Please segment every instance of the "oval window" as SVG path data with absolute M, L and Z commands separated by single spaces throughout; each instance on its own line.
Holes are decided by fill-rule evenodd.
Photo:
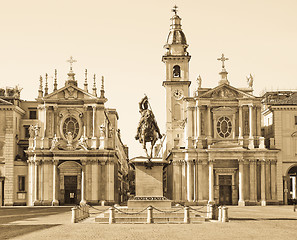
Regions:
M 63 133 L 65 138 L 67 138 L 67 133 L 71 132 L 74 140 L 77 136 L 79 132 L 79 124 L 77 120 L 75 120 L 77 119 L 73 117 L 69 117 L 67 118 L 66 118 L 63 124 Z
M 229 137 L 232 131 L 232 124 L 230 118 L 229 118 L 225 116 L 226 117 L 220 117 L 217 123 L 217 131 L 219 136 L 223 138 L 225 138 Z

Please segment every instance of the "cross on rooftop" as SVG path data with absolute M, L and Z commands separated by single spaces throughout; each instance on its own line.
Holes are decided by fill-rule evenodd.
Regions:
M 176 16 L 178 9 L 177 11 L 178 7 L 175 5 L 172 10 L 172 12 L 174 12 Z
M 226 58 L 225 57 L 223 53 L 220 59 L 219 57 L 217 60 L 222 61 L 222 68 L 225 68 L 224 62 L 230 59 Z
M 78 61 L 72 58 L 74 57 L 70 56 L 70 59 L 66 61 L 70 63 L 70 69 L 72 72 L 72 65 L 75 61 L 76 62 Z

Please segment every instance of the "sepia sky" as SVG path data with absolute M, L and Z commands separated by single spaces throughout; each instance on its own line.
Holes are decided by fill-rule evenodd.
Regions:
M 134 138 L 140 115 L 138 111 L 138 103 L 146 93 L 148 96 L 162 133 L 165 133 L 165 90 L 162 86 L 165 76 L 165 65 L 161 61 L 170 25 L 171 9 L 176 3 L 179 8 L 178 14 L 182 19 L 182 26 L 189 45 L 188 51 L 192 57 L 190 63 L 191 96 L 196 86 L 196 78 L 200 74 L 202 78 L 202 87 L 215 87 L 218 83 L 221 64 L 216 60 L 223 52 L 230 60 L 225 63 L 230 84 L 235 87 L 247 87 L 246 78 L 250 73 L 254 76 L 254 94 L 258 95 L 265 90 L 297 89 L 297 0 L 211 0 L 207 1 L 197 0 L 164 0 L 138 1 L 134 0 L 118 1 L 86 0 L 82 1 L 58 0 L 45 1 L 35 0 L 17 1 L 2 1 L 0 8 L 0 87 L 20 85 L 23 89 L 21 95 L 22 99 L 31 100 L 37 98 L 39 75 L 49 74 L 50 93 L 52 88 L 54 69 L 58 70 L 58 86 L 63 88 L 70 65 L 66 61 L 72 55 L 77 61 L 73 67 L 79 87 L 83 88 L 84 68 L 88 68 L 89 78 L 89 90 L 91 90 L 94 72 L 98 76 L 97 88 L 100 88 L 100 76 L 104 74 L 106 97 L 108 98 L 107 107 L 116 108 L 120 116 L 119 123 L 123 142 L 129 146 L 130 156 L 144 155 L 140 145 Z

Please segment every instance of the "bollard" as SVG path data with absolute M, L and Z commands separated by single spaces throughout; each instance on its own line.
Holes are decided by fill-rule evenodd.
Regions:
M 147 223 L 151 224 L 152 222 L 153 224 L 153 210 L 152 206 L 148 206 L 147 209 Z
M 110 212 L 109 217 L 109 224 L 111 224 L 115 223 L 115 218 L 114 207 L 110 207 L 109 210 L 109 214 Z
M 190 222 L 189 207 L 185 207 L 184 210 L 184 223 L 189 224 Z
M 212 219 L 213 219 L 213 205 L 211 204 L 207 204 L 207 218 Z
M 87 205 L 86 206 L 86 212 L 87 212 L 86 216 L 87 218 L 90 217 L 89 208 L 91 206 Z
M 222 221 L 222 206 L 219 206 L 218 209 L 218 220 L 219 222 Z
M 78 222 L 77 219 L 77 209 L 78 208 L 74 207 L 72 209 L 72 215 L 71 222 L 73 223 L 77 223 Z
M 101 202 L 101 206 L 105 206 L 105 201 L 103 199 Z
M 222 222 L 229 222 L 228 213 L 228 208 L 224 206 L 223 208 L 222 206 Z

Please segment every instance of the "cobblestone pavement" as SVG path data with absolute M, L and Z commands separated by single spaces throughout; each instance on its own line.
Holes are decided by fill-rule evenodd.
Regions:
M 48 216 L 38 216 L 10 222 L 9 225 L 1 225 L 1 227 L 6 226 L 11 227 L 11 231 L 21 226 L 35 226 L 35 224 L 46 227 L 38 229 L 32 229 L 32 232 L 23 234 L 12 239 L 40 239 L 44 240 L 51 239 L 128 239 L 160 239 L 164 240 L 169 239 L 255 239 L 296 239 L 297 231 L 296 225 L 297 223 L 297 212 L 293 212 L 293 206 L 241 207 L 233 206 L 229 208 L 230 223 L 207 222 L 200 224 L 115 224 L 111 225 L 107 224 L 98 224 L 93 221 L 96 214 L 92 214 L 90 218 L 76 224 L 70 224 L 71 215 L 70 211 Z M 92 209 L 91 212 L 96 213 L 96 210 Z

